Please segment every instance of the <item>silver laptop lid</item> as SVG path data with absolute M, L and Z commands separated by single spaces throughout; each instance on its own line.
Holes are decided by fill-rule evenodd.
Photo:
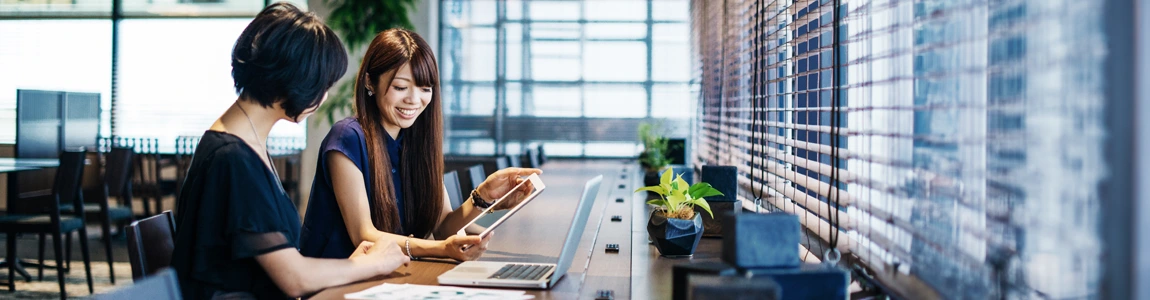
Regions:
M 554 286 L 560 277 L 564 276 L 570 266 L 575 255 L 583 233 L 586 226 L 588 217 L 598 193 L 599 187 L 603 177 L 604 176 L 600 175 L 587 181 L 584 188 L 583 192 L 562 250 L 560 254 L 556 269 L 552 275 L 548 287 Z

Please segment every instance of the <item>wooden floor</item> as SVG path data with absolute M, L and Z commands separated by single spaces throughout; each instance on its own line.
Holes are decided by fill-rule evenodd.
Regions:
M 89 237 L 90 256 L 92 260 L 93 286 L 95 293 L 103 293 L 131 284 L 131 269 L 128 260 L 126 241 L 122 236 L 117 236 L 113 241 L 113 266 L 116 279 L 115 285 L 112 285 L 103 245 L 98 234 L 98 227 L 89 226 L 88 231 L 93 234 Z M 0 299 L 59 299 L 59 288 L 55 269 L 45 268 L 43 272 L 43 280 L 38 280 L 36 267 L 26 269 L 33 277 L 31 282 L 26 281 L 17 274 L 16 292 L 7 292 L 7 268 L 0 268 Z M 85 298 L 90 296 L 87 289 L 87 283 L 83 266 L 79 240 L 73 236 L 71 257 L 72 264 L 70 272 L 66 273 L 65 282 L 69 298 Z M 17 247 L 17 255 L 27 261 L 34 261 L 37 257 L 37 247 L 38 243 L 36 235 L 22 235 L 18 238 Z M 54 265 L 54 257 L 51 248 L 51 240 L 49 236 L 46 245 L 45 258 L 46 262 Z M 0 253 L 6 253 L 6 245 L 0 242 Z M 0 239 L 4 239 L 4 234 L 0 234 Z

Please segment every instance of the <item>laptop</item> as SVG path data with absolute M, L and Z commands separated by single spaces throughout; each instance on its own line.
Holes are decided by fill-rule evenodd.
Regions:
M 597 196 L 603 176 L 600 175 L 587 181 L 584 188 L 571 225 L 559 257 L 557 264 L 480 261 L 466 261 L 438 277 L 439 284 L 444 285 L 498 287 L 547 289 L 553 287 L 566 273 L 575 255 L 592 207 Z

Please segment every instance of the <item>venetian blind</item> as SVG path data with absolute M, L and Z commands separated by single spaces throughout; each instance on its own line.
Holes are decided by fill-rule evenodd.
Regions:
M 1093 297 L 1098 289 L 1100 248 L 1097 230 L 1099 197 L 1096 193 L 1105 173 L 1102 159 L 1101 62 L 1105 54 L 1100 29 L 1101 4 L 1094 1 L 1051 0 L 947 1 L 923 0 L 730 0 L 692 2 L 692 36 L 696 77 L 700 85 L 695 164 L 736 165 L 740 171 L 740 199 L 754 207 L 796 214 L 815 242 L 803 242 L 821 259 L 823 243 L 837 248 L 850 260 L 880 274 L 908 273 L 940 294 L 981 299 L 1043 296 L 1055 298 Z M 1072 245 L 1054 241 L 1073 237 Z

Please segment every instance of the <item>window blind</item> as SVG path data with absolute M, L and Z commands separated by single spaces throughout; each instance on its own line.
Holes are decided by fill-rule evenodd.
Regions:
M 1099 187 L 1104 180 L 1102 98 L 1104 39 L 1100 21 L 1102 4 L 1095 1 L 1049 0 L 944 1 L 938 0 L 729 0 L 691 2 L 693 76 L 699 84 L 694 164 L 735 165 L 741 173 L 739 198 L 753 207 L 796 214 L 815 242 L 804 241 L 813 256 L 822 256 L 824 243 L 841 251 L 848 260 L 881 275 L 906 274 L 928 287 L 926 292 L 904 282 L 886 282 L 912 298 L 925 292 L 978 299 L 1047 297 L 1052 298 L 1097 297 L 1101 251 L 1098 233 Z

